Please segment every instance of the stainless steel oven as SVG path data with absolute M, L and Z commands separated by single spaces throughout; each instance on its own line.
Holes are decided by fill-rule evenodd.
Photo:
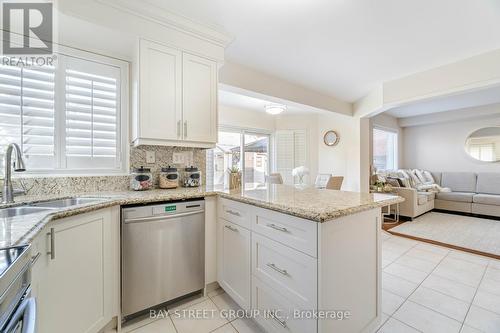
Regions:
M 19 246 L 0 249 L 0 332 L 5 333 L 36 333 L 36 304 L 35 299 L 31 297 L 30 289 L 31 277 L 31 268 L 30 245 Z

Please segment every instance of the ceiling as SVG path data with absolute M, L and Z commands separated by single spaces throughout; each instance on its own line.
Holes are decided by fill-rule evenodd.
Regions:
M 465 93 L 466 94 L 458 94 L 436 98 L 418 102 L 414 102 L 411 104 L 391 109 L 384 113 L 399 118 L 403 118 L 430 114 L 435 113 L 481 106 L 500 103 L 500 86 L 496 86 L 488 89 Z
M 234 37 L 234 41 L 227 47 L 226 58 L 231 61 L 242 64 L 314 90 L 351 102 L 364 96 L 379 83 L 500 48 L 499 34 L 494 32 L 500 31 L 500 0 L 424 0 L 412 1 L 390 0 L 213 0 L 146 0 L 151 3 L 199 22 L 219 27 Z
M 275 102 L 270 101 L 241 94 L 229 91 L 223 90 L 219 90 L 218 95 L 219 104 L 223 105 L 247 110 L 260 113 L 265 113 L 265 106 L 271 104 L 275 104 Z M 287 104 L 287 110 L 284 112 L 287 114 L 301 114 L 308 113 L 310 114 L 311 110 L 307 110 L 301 109 L 293 105 Z

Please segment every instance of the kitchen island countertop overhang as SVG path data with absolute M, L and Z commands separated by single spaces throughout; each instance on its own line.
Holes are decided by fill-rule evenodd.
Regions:
M 166 190 L 159 189 L 137 192 L 130 191 L 112 192 L 84 193 L 69 195 L 27 196 L 17 198 L 17 202 L 13 205 L 1 205 L 0 209 L 20 205 L 71 197 L 99 197 L 107 199 L 98 202 L 74 206 L 31 214 L 0 218 L 0 247 L 6 247 L 30 242 L 49 222 L 55 220 L 113 206 L 118 205 L 122 206 L 129 205 L 192 199 L 200 198 L 217 195 L 224 198 L 249 204 L 320 223 L 375 208 L 398 203 L 405 200 L 398 196 L 374 193 L 373 194 L 365 193 L 319 189 L 311 187 L 304 187 L 270 184 L 272 185 L 256 186 L 243 190 L 229 190 L 219 187 L 204 186 L 196 188 L 182 188 Z

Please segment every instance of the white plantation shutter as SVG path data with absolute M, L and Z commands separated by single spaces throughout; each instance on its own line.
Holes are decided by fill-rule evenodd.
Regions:
M 22 149 L 28 171 L 41 172 L 67 171 L 72 172 L 103 171 L 120 172 L 125 168 L 121 156 L 123 146 L 122 142 L 126 142 L 126 133 L 122 133 L 122 111 L 121 99 L 122 79 L 127 80 L 127 64 L 121 61 L 95 55 L 91 55 L 88 59 L 58 54 L 55 66 L 35 67 L 23 67 L 0 65 L 0 167 L 3 167 L 4 150 L 7 144 L 13 142 L 17 143 Z
M 305 130 L 278 130 L 275 134 L 275 145 L 276 167 L 276 172 L 279 172 L 282 176 L 283 180 L 285 184 L 294 184 L 297 180 L 292 175 L 292 170 L 299 166 L 308 166 L 307 159 L 307 139 Z
M 53 169 L 56 163 L 55 154 L 55 67 L 35 67 L 23 68 L 14 66 L 0 65 L 0 151 L 1 165 L 3 169 L 3 158 L 5 146 L 9 143 L 14 142 L 20 146 L 24 155 L 27 168 L 32 169 Z
M 67 168 L 73 169 L 98 168 L 119 168 L 119 115 L 120 69 L 115 67 L 75 58 L 70 58 L 66 60 L 65 77 L 65 153 Z

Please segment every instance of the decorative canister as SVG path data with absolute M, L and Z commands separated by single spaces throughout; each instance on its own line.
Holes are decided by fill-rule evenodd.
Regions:
M 177 168 L 169 166 L 168 167 L 162 168 L 160 173 L 159 180 L 159 187 L 163 189 L 168 189 L 177 188 L 179 185 L 179 174 L 177 170 Z
M 142 166 L 139 168 L 133 169 L 130 179 L 130 186 L 131 190 L 138 191 L 147 190 L 151 188 L 152 188 L 152 176 L 151 171 L 149 168 L 145 168 Z
M 201 185 L 201 171 L 199 171 L 197 167 L 192 166 L 184 169 L 183 182 L 183 186 L 186 187 L 197 187 Z

